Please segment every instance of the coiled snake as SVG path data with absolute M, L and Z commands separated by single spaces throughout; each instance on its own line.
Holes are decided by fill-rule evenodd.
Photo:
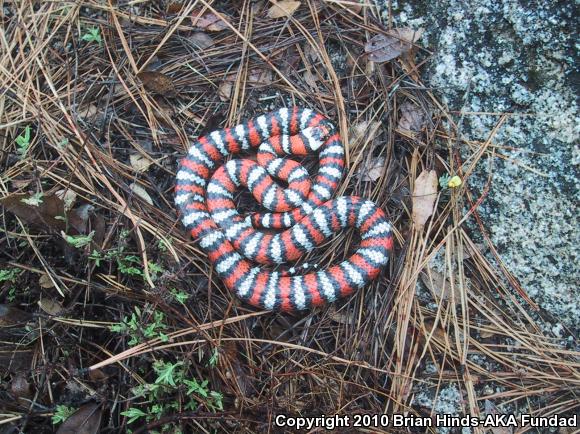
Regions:
M 295 311 L 321 305 L 349 295 L 375 278 L 386 264 L 393 245 L 391 227 L 383 211 L 372 202 L 355 196 L 331 198 L 341 179 L 344 167 L 344 146 L 330 121 L 310 109 L 294 107 L 280 109 L 231 128 L 218 130 L 196 140 L 180 163 L 177 175 L 175 202 L 182 214 L 182 222 L 205 251 L 227 288 L 252 305 L 269 310 Z M 293 268 L 272 269 L 263 267 L 293 261 L 323 242 L 328 237 L 346 227 L 357 227 L 361 239 L 358 248 L 348 259 L 326 269 L 314 269 L 306 263 L 300 271 Z M 257 213 L 244 217 L 239 214 L 234 203 L 234 192 L 243 185 L 269 212 Z M 286 155 L 303 156 L 315 152 L 319 155 L 318 173 L 312 183 L 307 170 Z M 232 159 L 222 165 L 223 158 L 252 148 L 257 148 L 257 162 L 249 159 Z M 273 181 L 272 177 L 288 183 L 284 190 Z M 279 229 L 278 233 L 264 233 L 263 228 Z

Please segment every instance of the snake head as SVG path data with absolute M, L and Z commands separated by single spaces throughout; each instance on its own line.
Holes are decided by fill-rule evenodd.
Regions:
M 317 125 L 313 127 L 309 127 L 303 130 L 302 133 L 306 138 L 306 142 L 308 144 L 312 151 L 317 151 L 334 132 L 334 127 L 329 121 L 323 120 Z

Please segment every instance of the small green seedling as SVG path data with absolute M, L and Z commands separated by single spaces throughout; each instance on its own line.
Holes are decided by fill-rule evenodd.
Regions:
M 84 247 L 92 242 L 95 232 L 96 231 L 92 231 L 87 235 L 68 235 L 62 232 L 63 237 L 67 242 L 69 244 L 76 248 L 80 248 Z
M 18 147 L 18 152 L 22 158 L 25 156 L 30 146 L 31 130 L 30 126 L 26 126 L 23 134 L 20 134 L 15 140 Z
M 30 206 L 38 206 L 43 203 L 43 198 L 44 194 L 42 192 L 38 192 L 28 198 L 21 199 L 22 202 Z
M 63 422 L 67 420 L 71 415 L 75 413 L 77 409 L 63 405 L 57 405 L 56 409 L 52 417 L 52 423 L 55 425 Z
M 102 43 L 102 39 L 100 34 L 100 30 L 98 27 L 94 27 L 87 30 L 87 33 L 83 34 L 81 38 L 83 41 L 90 42 L 97 42 L 100 46 Z
M 8 282 L 15 283 L 16 279 L 20 272 L 20 270 L 15 268 L 10 268 L 12 269 L 0 269 L 0 283 L 4 282 Z
M 121 412 L 121 415 L 128 417 L 129 417 L 128 424 L 132 423 L 142 417 L 147 416 L 147 414 L 141 410 L 133 407 L 128 410 L 123 412 Z

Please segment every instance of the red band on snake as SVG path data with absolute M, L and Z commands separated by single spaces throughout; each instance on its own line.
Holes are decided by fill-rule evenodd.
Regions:
M 372 202 L 355 196 L 344 196 L 331 199 L 342 177 L 344 166 L 344 147 L 330 120 L 309 109 L 295 107 L 280 109 L 231 128 L 214 131 L 194 142 L 178 168 L 175 202 L 182 214 L 182 222 L 204 249 L 226 287 L 251 305 L 270 310 L 295 311 L 321 305 L 349 295 L 378 276 L 387 262 L 393 246 L 391 227 L 383 211 Z M 294 268 L 271 269 L 266 266 L 291 262 L 313 249 L 335 233 L 347 227 L 357 227 L 361 239 L 356 251 L 346 260 L 325 269 L 308 271 L 311 267 L 306 264 L 302 267 L 303 274 Z M 234 203 L 234 192 L 242 186 L 247 188 L 261 205 L 272 212 L 257 213 L 244 217 L 239 214 Z M 318 152 L 319 171 L 312 182 L 306 169 L 287 156 L 302 156 Z M 257 162 L 249 159 L 233 159 L 222 165 L 224 158 L 257 147 Z M 271 177 L 288 183 L 288 188 L 281 188 Z M 262 228 L 279 229 L 278 233 L 263 233 Z

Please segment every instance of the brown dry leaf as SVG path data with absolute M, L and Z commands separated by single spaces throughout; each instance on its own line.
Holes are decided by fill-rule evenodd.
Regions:
M 448 279 L 445 278 L 443 274 L 439 272 L 429 268 L 427 272 L 421 272 L 420 275 L 421 280 L 426 287 L 435 295 L 438 300 L 449 300 L 451 297 L 450 283 Z
M 199 48 L 201 49 L 205 49 L 210 47 L 214 45 L 215 43 L 212 37 L 207 34 L 203 32 L 195 32 L 187 39 L 190 41 Z
M 63 200 L 55 195 L 40 196 L 38 205 L 32 205 L 23 201 L 28 200 L 32 197 L 27 194 L 14 194 L 7 197 L 0 199 L 0 203 L 8 210 L 26 222 L 44 229 L 48 231 L 60 231 L 65 229 L 66 225 L 64 215 L 65 213 Z
M 484 330 L 480 330 L 479 333 L 480 337 L 483 338 L 487 338 L 495 336 L 497 333 L 490 331 Z
M 32 315 L 17 308 L 10 306 L 0 304 L 0 326 L 10 326 L 25 323 L 31 319 Z
M 177 14 L 180 12 L 183 7 L 183 3 L 179 2 L 170 2 L 169 4 L 168 2 L 166 9 L 166 13 L 170 15 Z
M 308 85 L 311 89 L 315 90 L 318 88 L 317 81 L 317 76 L 309 71 L 305 71 L 303 75 L 304 80 Z
M 53 316 L 57 316 L 61 314 L 64 310 L 61 304 L 57 301 L 48 298 L 44 298 L 38 301 L 39 307 L 46 313 Z
M 138 184 L 134 183 L 131 183 L 129 187 L 135 194 L 149 204 L 153 206 L 153 201 L 151 197 L 148 193 L 143 187 Z
M 93 104 L 83 106 L 79 107 L 78 111 L 77 112 L 80 117 L 85 118 L 91 117 L 97 114 L 98 110 L 96 106 Z
M 95 369 L 89 371 L 88 375 L 91 381 L 97 382 L 101 382 L 107 380 L 109 377 L 103 370 L 99 369 Z
M 365 141 L 369 141 L 375 138 L 380 130 L 381 122 L 377 121 L 362 121 L 353 126 L 349 130 L 349 135 L 351 144 L 353 144 Z
M 102 415 L 102 407 L 96 403 L 89 403 L 84 405 L 65 421 L 60 427 L 57 432 L 57 434 L 95 434 L 99 432 Z
M 414 226 L 417 230 L 422 230 L 428 218 L 432 215 L 437 194 L 437 188 L 438 180 L 435 170 L 425 170 L 416 178 L 412 200 L 412 218 Z
M 24 372 L 20 372 L 13 375 L 12 380 L 10 386 L 10 390 L 13 395 L 18 398 L 32 398 L 32 393 L 30 383 L 28 382 L 26 374 Z
M 373 37 L 365 46 L 365 51 L 368 55 L 369 59 L 374 62 L 385 62 L 393 59 L 408 51 L 412 48 L 412 44 L 419 39 L 423 32 L 422 29 L 415 30 L 408 28 L 399 28 L 387 31 L 387 34 L 380 34 Z
M 342 324 L 350 324 L 352 321 L 352 317 L 345 311 L 344 310 L 338 311 L 337 310 L 334 304 L 333 304 L 329 306 L 328 314 L 331 319 L 336 322 Z
M 425 341 L 430 335 L 431 338 L 443 343 L 446 341 L 446 332 L 441 328 L 441 324 L 439 321 L 435 329 L 433 328 L 435 323 L 434 320 L 427 319 L 424 321 L 425 331 L 424 329 L 425 335 L 424 334 Z
M 300 5 L 302 3 L 299 1 L 286 0 L 282 0 L 275 3 L 268 11 L 268 18 L 275 19 L 285 17 L 291 17 Z
M 144 172 L 148 170 L 152 163 L 148 158 L 143 156 L 143 155 L 136 153 L 130 155 L 129 160 L 130 158 L 130 163 L 133 169 L 134 169 L 138 172 Z
M 398 129 L 403 132 L 410 135 L 414 135 L 422 130 L 426 122 L 425 114 L 422 109 L 409 101 L 404 102 L 400 108 L 401 116 L 398 125 Z
M 192 13 L 192 25 L 205 30 L 210 31 L 218 31 L 223 30 L 228 28 L 227 24 L 215 14 L 209 11 L 204 12 L 199 9 L 195 9 Z M 223 17 L 227 20 L 227 15 Z
M 247 79 L 248 83 L 265 85 L 270 85 L 273 81 L 273 72 L 269 69 L 254 68 L 249 71 Z M 229 76 L 233 80 L 234 76 Z
M 65 210 L 70 210 L 76 201 L 77 197 L 77 193 L 70 189 L 63 189 L 55 192 L 55 195 L 61 199 L 64 203 Z
M 220 85 L 218 89 L 218 95 L 221 101 L 225 102 L 229 100 L 231 97 L 233 90 L 233 83 L 230 81 L 226 79 Z
M 174 86 L 173 81 L 170 77 L 162 73 L 155 71 L 144 71 L 137 74 L 137 76 L 142 82 L 144 86 L 148 91 L 168 97 L 172 97 L 176 95 L 176 90 Z
M 371 160 L 369 165 L 358 170 L 358 175 L 361 180 L 367 182 L 373 182 L 379 179 L 383 175 L 385 166 L 385 157 L 381 156 Z
M 17 180 L 11 180 L 12 187 L 16 190 L 18 190 L 26 187 L 34 180 L 30 179 L 21 179 Z
M 54 284 L 50 277 L 47 273 L 42 273 L 39 279 L 39 284 L 41 287 L 46 289 L 54 287 Z

